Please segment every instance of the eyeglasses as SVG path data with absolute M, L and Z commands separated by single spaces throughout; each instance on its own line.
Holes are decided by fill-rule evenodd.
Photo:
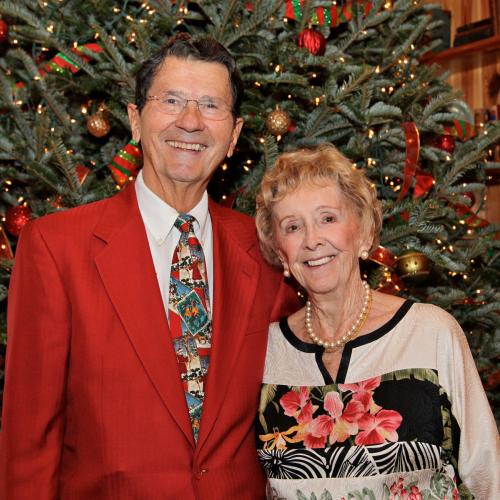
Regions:
M 165 114 L 174 115 L 181 113 L 188 103 L 192 102 L 196 103 L 198 110 L 203 117 L 210 120 L 224 120 L 231 114 L 232 108 L 219 98 L 205 98 L 200 100 L 192 99 L 186 99 L 177 95 L 169 93 L 165 93 L 164 95 L 158 96 L 151 95 L 146 97 L 146 101 L 158 101 L 158 109 Z

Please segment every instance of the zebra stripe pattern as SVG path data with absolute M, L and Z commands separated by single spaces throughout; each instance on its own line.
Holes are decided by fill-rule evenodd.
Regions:
M 441 466 L 440 454 L 442 448 L 432 444 L 420 442 L 398 442 L 367 446 L 340 446 L 321 449 L 310 449 L 258 450 L 261 464 L 269 478 L 280 479 L 306 479 L 330 477 L 337 478 L 344 477 L 362 477 L 375 476 L 381 474 L 399 473 L 425 469 L 435 469 Z

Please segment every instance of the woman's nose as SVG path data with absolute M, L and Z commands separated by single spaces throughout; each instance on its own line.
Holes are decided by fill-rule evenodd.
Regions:
M 316 249 L 319 245 L 321 245 L 323 240 L 322 239 L 320 232 L 314 227 L 310 227 L 306 229 L 305 234 L 305 244 L 307 248 L 312 250 Z

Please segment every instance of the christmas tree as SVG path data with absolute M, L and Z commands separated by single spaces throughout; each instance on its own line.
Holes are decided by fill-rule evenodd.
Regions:
M 500 266 L 499 241 L 494 239 L 499 228 L 480 218 L 487 169 L 496 165 L 488 159 L 491 147 L 500 139 L 500 127 L 493 123 L 475 130 L 469 108 L 436 68 L 422 63 L 422 57 L 440 42 L 429 35 L 436 25 L 431 16 L 432 7 L 415 0 L 354 0 L 336 1 L 305 0 L 145 1 L 103 2 L 95 0 L 0 1 L 0 183 L 2 222 L 0 229 L 0 280 L 2 349 L 5 354 L 7 288 L 17 236 L 27 220 L 112 195 L 136 175 L 141 163 L 140 147 L 131 140 L 125 105 L 134 99 L 134 70 L 176 31 L 215 37 L 235 55 L 247 89 L 242 113 L 246 124 L 235 155 L 217 171 L 209 189 L 214 199 L 248 213 L 253 213 L 254 197 L 264 170 L 271 167 L 276 156 L 284 150 L 330 141 L 352 160 L 355 168 L 363 168 L 376 186 L 385 213 L 381 247 L 372 256 L 364 271 L 373 288 L 437 304 L 454 314 L 466 333 L 493 406 L 497 402 L 493 391 L 500 382 L 497 364 L 500 327 L 498 281 Z

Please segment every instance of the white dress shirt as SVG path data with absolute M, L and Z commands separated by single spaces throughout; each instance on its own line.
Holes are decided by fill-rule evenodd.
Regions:
M 174 252 L 180 237 L 180 231 L 173 225 L 178 215 L 177 210 L 170 206 L 146 186 L 141 170 L 137 177 L 135 186 L 139 209 L 145 225 L 150 249 L 166 313 L 168 317 L 170 269 Z M 195 233 L 204 251 L 205 261 L 208 280 L 210 300 L 210 315 L 213 308 L 213 240 L 211 219 L 208 209 L 208 196 L 206 190 L 199 203 L 188 213 L 196 219 L 193 225 Z

